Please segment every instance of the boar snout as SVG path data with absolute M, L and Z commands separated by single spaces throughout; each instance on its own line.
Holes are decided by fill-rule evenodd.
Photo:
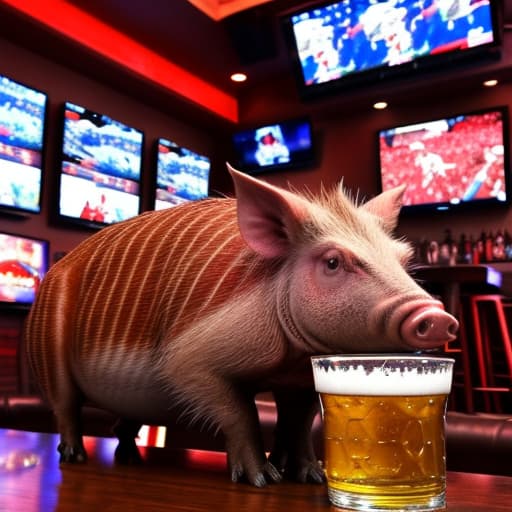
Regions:
M 419 307 L 408 314 L 402 323 L 400 330 L 402 338 L 407 344 L 416 348 L 433 348 L 442 345 L 447 342 L 455 340 L 459 325 L 457 320 L 438 306 L 430 304 L 425 306 Z

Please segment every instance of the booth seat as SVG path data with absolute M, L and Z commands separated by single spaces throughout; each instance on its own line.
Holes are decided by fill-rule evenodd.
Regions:
M 447 449 L 447 469 L 453 471 L 457 471 L 512 476 L 512 414 L 472 414 L 449 411 L 447 417 L 446 445 Z M 56 432 L 55 422 L 52 412 L 44 402 L 37 396 L 4 397 L 0 405 L 0 428 L 6 428 L 44 432 Z M 222 434 L 214 434 L 199 427 L 188 429 L 182 424 L 171 424 L 167 426 L 166 444 L 175 448 L 223 451 L 224 445 Z M 83 410 L 84 435 L 110 437 L 114 435 L 112 429 L 116 419 L 113 415 L 97 408 L 85 406 Z M 276 414 L 275 404 L 266 398 L 257 402 L 265 449 L 271 450 Z M 313 439 L 317 455 L 322 456 L 322 428 L 321 419 L 318 414 L 313 427 Z

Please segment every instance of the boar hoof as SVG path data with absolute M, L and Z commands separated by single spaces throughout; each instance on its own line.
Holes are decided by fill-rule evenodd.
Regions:
M 267 483 L 264 475 L 262 472 L 258 472 L 251 478 L 248 477 L 249 482 L 253 485 L 257 487 L 264 487 Z M 244 471 L 241 467 L 237 467 L 232 469 L 231 474 L 231 478 L 234 483 L 239 482 L 243 479 L 244 475 Z
M 264 470 L 265 472 L 273 483 L 279 483 L 282 479 L 282 473 L 269 461 L 267 461 L 264 466 Z
M 308 463 L 298 470 L 296 474 L 296 480 L 299 482 L 304 483 L 308 482 L 322 484 L 325 480 L 325 475 L 323 470 L 318 463 Z
M 238 482 L 242 480 L 245 475 L 247 481 L 253 485 L 260 488 L 266 486 L 268 482 L 277 483 L 281 481 L 282 477 L 281 473 L 277 470 L 273 464 L 267 461 L 259 471 L 251 472 L 251 474 L 245 472 L 241 464 L 234 465 L 231 470 L 231 478 L 233 482 Z
M 142 463 L 142 458 L 139 451 L 134 439 L 129 440 L 127 439 L 123 439 L 119 441 L 119 442 L 114 455 L 116 463 L 123 465 L 138 465 Z
M 305 455 L 292 457 L 286 451 L 274 450 L 270 457 L 270 459 L 273 463 L 287 479 L 292 479 L 301 483 L 316 483 L 320 484 L 325 482 L 325 474 L 321 464 L 314 456 Z
M 82 446 L 71 446 L 62 442 L 58 445 L 57 449 L 60 454 L 59 463 L 82 463 L 86 462 L 87 458 L 87 454 L 85 450 Z

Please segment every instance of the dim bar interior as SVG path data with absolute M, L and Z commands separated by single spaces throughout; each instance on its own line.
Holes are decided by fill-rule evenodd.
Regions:
M 223 436 L 179 421 L 163 425 L 145 425 L 136 441 L 147 469 L 115 467 L 112 462 L 116 445 L 111 429 L 115 417 L 89 403 L 84 410 L 85 447 L 92 457 L 82 471 L 58 466 L 56 424 L 24 355 L 23 329 L 37 292 L 54 265 L 89 237 L 150 211 L 169 216 L 209 198 L 231 197 L 235 190 L 225 162 L 240 170 L 244 176 L 311 196 L 341 184 L 361 202 L 406 183 L 402 209 L 393 235 L 410 242 L 414 253 L 408 271 L 422 287 L 439 298 L 460 323 L 457 337 L 436 352 L 456 359 L 446 425 L 449 510 L 504 511 L 510 502 L 512 441 L 512 215 L 511 207 L 512 7 L 506 0 L 367 0 L 158 2 L 97 0 L 4 0 L 0 5 L 2 24 L 0 74 L 0 484 L 0 510 L 71 510 L 81 502 L 101 507 L 98 496 L 111 490 L 121 478 L 134 483 L 129 494 L 112 503 L 113 510 L 124 499 L 140 509 L 149 509 L 161 478 L 167 489 L 175 485 L 161 474 L 163 464 L 187 496 L 182 502 L 167 492 L 158 499 L 177 510 L 207 510 L 218 499 L 227 511 L 243 502 L 251 509 L 296 507 L 329 510 L 324 488 L 285 483 L 256 490 L 229 482 Z M 256 396 L 265 452 L 270 453 L 277 412 L 271 393 Z M 317 415 L 311 429 L 317 457 L 323 458 L 321 418 Z M 81 491 L 96 480 L 99 493 Z M 246 75 L 242 83 L 229 79 L 235 72 Z M 380 101 L 386 109 L 371 108 Z

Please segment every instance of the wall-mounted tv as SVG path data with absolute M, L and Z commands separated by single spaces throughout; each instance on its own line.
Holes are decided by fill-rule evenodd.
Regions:
M 403 213 L 425 210 L 451 210 L 471 205 L 505 204 L 511 200 L 509 157 L 508 112 L 505 106 L 385 129 L 378 132 L 379 166 L 382 191 L 406 183 L 407 187 L 404 196 Z
M 98 228 L 124 220 L 137 215 L 140 210 L 140 185 L 143 139 L 143 132 L 108 117 L 67 101 L 64 106 L 64 115 L 62 149 L 58 193 L 58 218 L 81 224 L 89 227 Z
M 272 123 L 240 131 L 234 134 L 232 139 L 238 166 L 241 170 L 252 174 L 266 171 L 290 168 L 296 169 L 306 167 L 313 163 L 315 156 L 311 120 L 303 118 L 304 119 L 295 119 Z
M 175 206 L 185 202 L 201 199 L 208 196 L 209 184 L 209 176 L 211 164 L 209 158 L 194 152 L 164 138 L 160 138 L 157 142 L 157 168 L 155 198 L 154 208 L 158 210 Z
M 0 209 L 8 211 L 38 213 L 40 209 L 45 120 L 46 116 L 47 95 L 35 89 L 26 86 L 0 75 Z
M 29 307 L 32 303 L 41 282 L 48 269 L 48 253 L 49 245 L 47 241 L 10 233 L 0 232 L 0 307 Z
M 283 17 L 283 23 L 301 92 L 306 97 L 333 91 L 341 87 L 373 83 L 377 80 L 437 67 L 457 61 L 473 62 L 475 57 L 497 53 L 500 37 L 498 9 L 498 0 L 341 0 L 337 2 L 319 3 Z

